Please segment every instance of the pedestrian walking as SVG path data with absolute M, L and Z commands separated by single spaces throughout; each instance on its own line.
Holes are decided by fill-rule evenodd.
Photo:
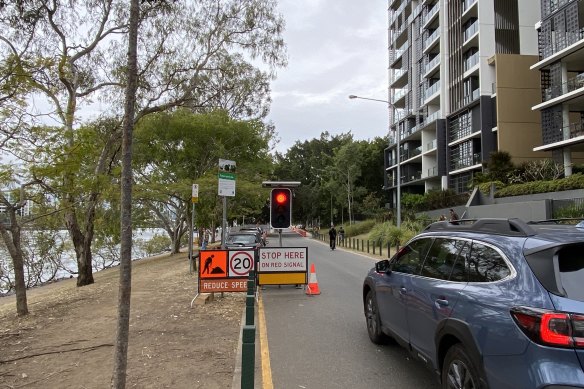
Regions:
M 202 244 L 201 248 L 202 250 L 206 250 L 210 239 L 210 233 L 209 229 L 205 228 L 204 230 Z
M 459 221 L 459 217 L 457 213 L 452 209 L 450 209 L 450 222 L 453 224 L 457 225 L 459 224 L 458 219 Z
M 336 248 L 336 242 L 337 232 L 334 226 L 335 225 L 331 223 L 331 227 L 329 231 L 330 245 L 330 249 L 333 250 Z
M 344 241 L 345 233 L 345 229 L 344 231 L 343 227 L 342 225 L 339 229 L 338 234 L 339 232 L 339 238 L 340 242 Z

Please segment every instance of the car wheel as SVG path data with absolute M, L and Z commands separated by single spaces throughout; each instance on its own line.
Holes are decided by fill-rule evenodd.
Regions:
M 471 361 L 464 349 L 460 344 L 456 344 L 447 351 L 444 362 L 442 372 L 442 389 L 479 389 L 479 374 L 477 369 Z
M 375 293 L 372 289 L 366 294 L 365 305 L 365 312 L 367 327 L 368 334 L 371 341 L 376 344 L 383 344 L 387 343 L 388 337 L 382 332 L 377 304 L 375 297 Z

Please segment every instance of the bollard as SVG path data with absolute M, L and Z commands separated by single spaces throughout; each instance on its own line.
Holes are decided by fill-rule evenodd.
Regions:
M 255 335 L 256 327 L 253 325 L 246 325 L 243 327 L 242 342 L 242 360 L 241 389 L 253 389 L 254 387 L 255 354 Z
M 387 246 L 388 259 L 389 258 L 391 258 L 390 249 L 390 244 L 388 241 Z
M 383 256 L 383 244 L 381 240 L 380 243 L 379 252 L 380 256 Z
M 247 293 L 250 294 L 255 294 L 255 277 L 252 275 L 251 274 L 248 278 L 247 283 Z
M 246 317 L 245 324 L 248 325 L 254 325 L 254 320 L 255 312 L 254 314 L 255 302 L 255 295 L 253 294 L 247 294 L 246 297 Z
M 375 255 L 376 251 L 376 245 L 375 241 L 372 242 L 373 250 L 373 255 Z
M 367 240 L 367 253 L 369 253 L 369 248 L 370 244 L 369 246 L 369 240 Z

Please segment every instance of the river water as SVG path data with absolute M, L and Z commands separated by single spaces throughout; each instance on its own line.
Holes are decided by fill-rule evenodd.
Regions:
M 42 284 L 53 279 L 59 279 L 75 277 L 77 273 L 77 264 L 74 251 L 72 249 L 63 253 L 59 260 L 62 266 L 58 266 L 54 278 L 52 269 L 50 269 L 51 265 L 32 283 L 36 284 Z M 146 253 L 144 245 L 157 235 L 168 236 L 164 230 L 159 228 L 146 228 L 144 229 L 134 229 L 133 235 L 132 252 L 132 260 L 142 259 L 150 255 L 154 255 L 170 251 L 170 247 L 164 249 L 158 253 Z M 118 260 L 120 248 L 119 245 L 116 247 L 111 247 L 100 250 L 92 246 L 93 262 L 93 272 L 99 271 L 105 268 L 120 265 Z M 14 276 L 12 268 L 12 259 L 4 249 L 0 256 L 0 275 L 4 279 L 0 279 L 0 296 L 10 293 L 6 284 L 7 279 L 14 280 Z M 68 231 L 64 230 L 58 233 L 58 238 L 70 242 Z M 197 236 L 196 230 L 194 234 L 196 240 Z M 52 266 L 54 270 L 57 266 Z M 25 269 L 26 274 L 29 269 Z

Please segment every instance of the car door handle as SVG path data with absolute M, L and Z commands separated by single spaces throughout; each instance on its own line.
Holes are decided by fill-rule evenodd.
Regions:
M 442 307 L 447 306 L 449 305 L 449 301 L 445 299 L 436 299 L 435 301 L 436 305 L 438 308 Z
M 402 294 L 406 294 L 407 293 L 407 289 L 405 287 L 401 287 L 400 289 L 400 293 Z

